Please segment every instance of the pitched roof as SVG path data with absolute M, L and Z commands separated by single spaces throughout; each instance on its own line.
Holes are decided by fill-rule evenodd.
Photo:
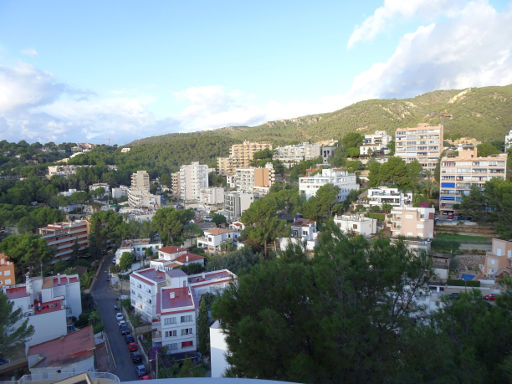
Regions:
M 63 367 L 89 358 L 93 355 L 95 347 L 94 341 L 93 330 L 92 326 L 88 326 L 82 329 L 61 337 L 39 344 L 30 347 L 27 354 L 29 356 L 39 355 L 39 361 L 29 368 L 35 367 L 39 368 L 46 367 Z
M 180 252 L 186 252 L 187 250 L 188 249 L 178 246 L 165 246 L 167 247 L 160 248 L 159 251 L 165 253 L 170 254 L 174 254 Z
M 237 232 L 233 229 L 217 228 L 212 228 L 205 231 L 203 232 L 206 234 L 214 235 L 214 236 L 226 233 L 228 233 Z
M 186 253 L 175 258 L 174 261 L 185 264 L 185 263 L 190 262 L 199 261 L 205 259 L 204 257 L 193 253 Z

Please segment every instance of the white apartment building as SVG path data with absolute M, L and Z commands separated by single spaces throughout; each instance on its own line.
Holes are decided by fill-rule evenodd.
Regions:
M 210 187 L 208 188 L 202 188 L 200 191 L 200 203 L 207 205 L 215 205 L 224 203 L 224 188 L 220 187 Z
M 179 288 L 187 285 L 187 276 L 183 271 L 179 269 L 163 271 L 157 270 L 153 268 L 148 268 L 142 270 L 136 271 L 130 274 L 130 296 L 131 304 L 135 311 L 141 315 L 141 317 L 150 322 L 157 317 L 158 310 L 157 301 L 157 296 L 163 287 L 174 288 Z
M 388 135 L 386 131 L 381 131 L 377 130 L 374 134 L 365 135 L 363 144 L 360 148 L 360 155 L 364 156 L 368 156 L 372 154 L 383 155 L 389 154 L 389 150 L 388 146 L 392 140 L 392 136 Z
M 311 197 L 316 195 L 316 191 L 321 187 L 327 184 L 331 184 L 339 188 L 339 193 L 337 197 L 339 201 L 344 201 L 348 195 L 352 190 L 358 190 L 359 186 L 356 181 L 356 175 L 347 172 L 334 169 L 323 169 L 321 175 L 317 175 L 306 177 L 299 177 L 299 193 L 308 199 Z
M 412 192 L 405 192 L 401 191 L 397 188 L 391 188 L 383 186 L 372 188 L 368 189 L 364 204 L 363 205 L 367 207 L 376 206 L 382 207 L 383 204 L 387 204 L 396 207 L 406 205 L 411 205 L 412 203 L 413 196 Z
M 321 145 L 307 142 L 303 142 L 303 143 L 295 145 L 290 145 L 277 147 L 276 150 L 275 159 L 280 160 L 284 166 L 288 168 L 302 161 L 315 159 L 319 157 L 321 153 Z
M 50 224 L 44 227 L 38 229 L 39 236 L 47 241 L 49 247 L 55 249 L 55 254 L 52 260 L 52 264 L 60 260 L 65 260 L 70 258 L 73 252 L 74 243 L 76 242 L 80 251 L 87 249 L 89 244 L 88 240 L 89 230 L 89 223 L 85 220 L 75 220 L 75 221 Z
M 155 269 L 164 271 L 167 270 L 177 268 L 184 265 L 188 265 L 194 263 L 198 263 L 204 266 L 204 257 L 190 252 L 185 248 L 180 247 L 176 246 L 167 246 L 158 250 L 158 258 L 151 260 L 150 267 Z
M 79 277 L 76 273 L 75 275 L 60 275 L 42 278 L 42 277 L 27 278 L 25 283 L 9 287 L 4 287 L 4 292 L 9 300 L 14 303 L 13 310 L 20 308 L 25 317 L 21 320 L 29 319 L 28 324 L 34 327 L 34 334 L 26 344 L 29 346 L 41 343 L 67 334 L 67 318 L 74 317 L 78 318 L 82 311 L 80 289 L 80 282 Z
M 103 197 L 107 197 L 109 196 L 110 188 L 109 184 L 105 183 L 96 183 L 89 186 L 89 191 L 92 192 L 99 188 L 103 188 L 104 190 L 104 192 Z
M 259 194 L 243 192 L 234 191 L 232 192 L 226 192 L 224 196 L 224 210 L 226 213 L 228 219 L 232 220 L 241 217 L 244 211 L 248 209 L 253 202 L 259 198 Z
M 130 276 L 131 296 L 131 304 L 136 312 L 153 325 L 152 340 L 154 346 L 168 346 L 171 353 L 190 352 L 196 350 L 197 334 L 196 322 L 201 296 L 206 293 L 220 293 L 238 277 L 226 269 L 187 276 L 182 270 L 175 270 L 161 271 L 150 268 L 134 272 Z
M 208 188 L 208 166 L 199 164 L 199 162 L 194 162 L 189 165 L 184 165 L 180 167 L 180 198 L 186 201 L 200 201 L 201 195 L 201 189 Z
M 339 216 L 337 214 L 334 218 L 334 223 L 340 228 L 341 232 L 346 233 L 352 233 L 367 237 L 374 235 L 377 231 L 377 219 L 369 218 L 362 215 L 343 215 Z
M 238 240 L 239 234 L 236 230 L 232 229 L 222 228 L 212 228 L 204 231 L 204 236 L 197 239 L 197 246 L 201 248 L 211 252 L 220 251 L 224 242 L 228 242 L 232 243 L 236 245 Z
M 146 207 L 156 208 L 161 205 L 161 196 L 157 195 L 152 195 L 150 192 L 150 182 L 149 175 L 146 171 L 142 170 L 132 174 L 131 179 L 131 186 L 128 192 L 128 198 L 129 206 L 133 208 Z
M 160 242 L 151 242 L 150 239 L 127 239 L 123 240 L 120 246 L 116 251 L 115 256 L 116 264 L 120 265 L 119 264 L 123 253 L 130 253 L 134 254 L 137 260 L 141 260 L 144 256 L 147 248 L 151 249 L 153 254 L 157 252 L 164 245 Z
M 505 142 L 505 151 L 508 151 L 512 146 L 512 128 L 507 135 L 506 135 L 504 140 Z
M 391 212 L 391 231 L 393 237 L 399 237 L 400 236 L 408 238 L 431 239 L 434 237 L 434 217 L 435 209 L 433 208 L 416 207 L 408 206 L 394 207 Z
M 423 123 L 414 128 L 400 128 L 396 130 L 395 137 L 395 156 L 403 158 L 408 163 L 417 160 L 422 166 L 424 170 L 428 170 L 433 175 L 439 159 L 443 150 L 443 125 L 433 126 Z
M 441 214 L 447 214 L 456 212 L 455 205 L 461 203 L 464 195 L 468 195 L 473 184 L 483 190 L 485 183 L 493 178 L 506 179 L 507 154 L 502 154 L 485 157 L 478 157 L 476 148 L 473 149 L 459 149 L 457 157 L 443 157 L 440 166 L 440 177 L 439 210 Z
M 227 362 L 226 357 L 229 353 L 229 349 L 226 340 L 226 335 L 223 331 L 219 321 L 217 319 L 210 327 L 210 350 L 211 372 L 211 378 L 224 377 L 226 373 L 229 368 L 229 364 Z
M 334 152 L 338 145 L 332 144 L 329 145 L 325 145 L 321 147 L 322 164 L 327 165 L 329 164 L 329 159 L 332 155 L 333 157 Z
M 125 196 L 128 196 L 129 189 L 127 186 L 121 185 L 118 187 L 116 187 L 112 188 L 112 198 L 115 199 L 119 199 Z

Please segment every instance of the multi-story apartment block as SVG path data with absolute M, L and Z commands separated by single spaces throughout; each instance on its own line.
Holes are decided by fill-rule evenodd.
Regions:
M 60 275 L 48 277 L 39 277 L 31 278 L 27 277 L 25 283 L 9 287 L 4 287 L 4 292 L 9 300 L 14 303 L 13 310 L 20 308 L 25 317 L 21 320 L 28 319 L 28 323 L 34 327 L 35 332 L 31 338 L 27 343 L 28 346 L 38 344 L 67 334 L 67 318 L 78 317 L 82 311 L 79 275 L 75 274 L 73 275 Z
M 200 190 L 208 187 L 208 166 L 199 164 L 199 162 L 194 162 L 189 165 L 184 165 L 180 167 L 180 186 L 181 190 L 180 194 L 180 198 L 186 201 L 200 201 Z
M 329 144 L 331 145 L 326 145 L 322 146 L 321 150 L 322 162 L 324 165 L 328 165 L 329 163 L 329 158 L 333 156 L 334 152 L 337 147 L 337 145 L 333 144 Z
M 253 159 L 254 153 L 267 149 L 272 150 L 272 144 L 268 143 L 261 143 L 244 141 L 242 144 L 235 144 L 231 146 L 229 158 L 218 158 L 218 173 L 225 175 L 234 175 L 236 168 L 246 168 L 250 166 L 250 163 Z
M 104 190 L 103 197 L 107 197 L 109 196 L 110 188 L 109 184 L 105 183 L 96 183 L 89 186 L 89 191 L 91 192 L 95 191 L 100 188 L 103 188 Z
M 65 222 L 50 224 L 44 227 L 38 229 L 38 234 L 47 241 L 48 246 L 55 249 L 55 255 L 52 261 L 54 263 L 60 260 L 69 259 L 72 255 L 75 242 L 78 244 L 78 249 L 81 251 L 88 248 L 89 223 L 85 220 L 77 220 L 70 222 Z
M 395 137 L 395 156 L 401 157 L 408 163 L 417 160 L 422 166 L 424 170 L 428 170 L 433 174 L 443 150 L 443 125 L 433 126 L 424 123 L 412 128 L 400 128 L 396 130 Z
M 216 293 L 221 292 L 238 277 L 226 269 L 187 276 L 181 269 L 163 271 L 150 268 L 134 272 L 130 275 L 131 297 L 131 304 L 136 312 L 152 324 L 153 329 L 152 336 L 153 346 L 168 346 L 171 353 L 191 352 L 196 350 L 197 335 L 196 320 L 201 296 L 207 292 Z
M 472 186 L 476 184 L 482 191 L 485 183 L 493 178 L 497 178 L 506 179 L 506 174 L 507 154 L 501 154 L 493 156 L 481 157 L 477 157 L 477 149 L 470 149 L 464 150 L 460 149 L 457 157 L 443 157 L 441 161 L 440 172 L 440 184 L 439 210 L 441 214 L 449 214 L 456 211 L 455 206 L 461 203 L 464 195 L 468 194 Z
M 200 190 L 200 202 L 203 204 L 208 205 L 212 205 L 223 204 L 224 202 L 224 188 L 220 187 L 210 187 L 208 188 L 204 188 Z
M 393 208 L 391 212 L 391 231 L 393 237 L 400 237 L 426 239 L 432 239 L 434 236 L 434 215 L 435 209 L 431 208 L 419 207 L 404 206 Z
M 340 216 L 336 215 L 334 219 L 334 223 L 340 228 L 341 232 L 346 233 L 352 233 L 360 235 L 367 237 L 374 235 L 377 231 L 377 219 L 370 218 L 360 215 L 342 215 Z
M 14 264 L 4 253 L 0 253 L 0 287 L 14 285 L 15 283 L 15 275 Z
M 257 168 L 253 167 L 247 168 L 241 168 L 237 169 L 232 181 L 238 191 L 245 192 L 252 192 L 256 191 L 260 193 L 266 194 L 275 180 L 275 172 L 272 163 L 268 162 L 263 168 Z
M 173 194 L 173 195 L 179 198 L 181 194 L 180 174 L 180 172 L 178 171 L 171 174 L 171 190 Z
M 128 200 L 130 207 L 134 208 L 143 207 L 157 207 L 161 205 L 161 197 L 158 195 L 152 195 L 150 192 L 150 181 L 149 174 L 144 170 L 142 170 L 132 174 L 131 179 L 131 186 L 128 192 Z
M 224 210 L 229 219 L 232 220 L 241 217 L 244 211 L 248 209 L 252 203 L 259 198 L 259 195 L 254 193 L 242 192 L 234 191 L 225 193 L 224 198 Z
M 130 253 L 134 254 L 137 260 L 141 260 L 145 255 L 146 249 L 149 248 L 153 254 L 159 251 L 159 250 L 164 245 L 160 242 L 151 242 L 149 238 L 145 239 L 129 239 L 123 240 L 120 246 L 116 251 L 115 256 L 116 264 L 119 264 L 123 253 Z
M 389 154 L 389 150 L 388 145 L 392 140 L 392 136 L 388 135 L 386 131 L 375 131 L 375 134 L 365 135 L 363 144 L 360 148 L 360 155 L 364 156 L 368 156 L 372 154 L 381 155 Z
M 493 278 L 505 269 L 512 267 L 512 241 L 501 240 L 496 238 L 492 238 L 492 250 L 486 253 L 484 264 L 479 266 L 482 272 L 486 277 Z
M 505 151 L 508 151 L 508 149 L 512 148 L 512 128 L 507 135 L 506 135 L 504 140 L 505 144 Z
M 288 168 L 302 161 L 307 160 L 311 160 L 319 157 L 321 152 L 321 145 L 307 142 L 303 142 L 305 143 L 294 145 L 290 145 L 278 147 L 276 149 L 275 159 L 280 160 L 284 166 Z
M 90 165 L 58 165 L 54 166 L 48 166 L 48 173 L 47 178 L 51 178 L 53 176 L 60 176 L 64 178 L 66 178 L 70 176 L 71 175 L 76 174 L 77 169 L 83 167 L 90 167 Z
M 316 195 L 316 191 L 321 187 L 327 184 L 331 184 L 339 188 L 339 193 L 337 197 L 339 201 L 345 200 L 351 190 L 358 190 L 359 186 L 356 181 L 356 175 L 347 172 L 334 169 L 323 169 L 321 175 L 317 175 L 306 177 L 299 177 L 299 193 L 308 199 L 311 197 Z
M 411 205 L 412 203 L 413 196 L 412 192 L 403 192 L 396 188 L 391 188 L 382 186 L 380 187 L 372 188 L 368 189 L 366 198 L 365 199 L 364 206 L 378 206 L 382 207 L 383 204 L 387 204 L 394 207 L 406 205 Z
M 212 228 L 204 231 L 204 236 L 197 239 L 197 247 L 204 249 L 211 252 L 220 251 L 224 242 L 228 242 L 233 244 L 237 243 L 239 235 L 238 231 L 233 229 L 221 228 Z
M 121 185 L 118 187 L 116 187 L 112 188 L 112 198 L 115 199 L 119 199 L 125 196 L 128 196 L 129 189 L 127 186 Z

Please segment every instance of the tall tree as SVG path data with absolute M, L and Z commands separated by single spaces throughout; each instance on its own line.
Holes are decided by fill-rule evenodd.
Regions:
M 41 266 L 47 264 L 51 259 L 54 254 L 54 250 L 48 247 L 46 240 L 39 237 L 39 236 L 30 234 L 26 234 L 17 236 L 9 236 L 0 242 L 0 251 L 3 251 L 16 265 L 16 270 L 18 278 L 19 278 L 29 271 L 32 274 L 39 274 Z
M 153 228 L 165 243 L 171 243 L 181 236 L 185 227 L 194 216 L 194 212 L 190 209 L 184 210 L 177 210 L 173 208 L 162 208 L 158 210 L 153 218 Z
M 198 341 L 198 348 L 199 352 L 203 355 L 210 355 L 210 346 L 209 321 L 208 310 L 206 300 L 202 297 L 198 313 L 197 323 Z
M 33 326 L 28 325 L 28 319 L 22 319 L 24 318 L 21 307 L 13 311 L 14 302 L 9 301 L 6 295 L 0 290 L 0 357 L 7 357 L 15 349 L 30 339 L 34 332 Z
M 319 188 L 314 196 L 310 197 L 304 205 L 303 209 L 303 213 L 304 217 L 317 221 L 330 216 L 332 210 L 334 206 L 337 202 L 337 198 L 339 191 L 339 187 L 335 186 L 331 184 L 326 184 Z
M 312 383 L 381 383 L 383 378 L 392 378 L 397 372 L 402 352 L 402 334 L 416 326 L 414 318 L 422 312 L 412 299 L 431 277 L 428 259 L 425 255 L 412 255 L 401 242 L 392 246 L 388 240 L 382 239 L 371 243 L 361 237 L 346 238 L 334 225 L 326 225 L 314 258 L 310 260 L 300 255 L 263 262 L 253 267 L 250 274 L 241 276 L 237 285 L 232 286 L 214 303 L 213 316 L 219 319 L 227 334 L 227 343 L 231 353 L 228 358 L 233 374 L 238 376 Z

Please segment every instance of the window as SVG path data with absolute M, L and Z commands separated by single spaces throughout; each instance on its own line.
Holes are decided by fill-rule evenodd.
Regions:
M 191 347 L 193 346 L 193 341 L 184 341 L 186 342 L 182 342 L 182 348 Z
M 192 328 L 186 328 L 181 330 L 181 336 L 190 335 L 192 335 Z
M 177 350 L 178 348 L 178 344 L 176 343 L 172 343 L 168 345 L 170 350 Z
M 181 323 L 192 322 L 192 315 L 184 315 L 186 316 L 181 316 Z
M 177 336 L 177 332 L 176 330 L 172 330 L 170 331 L 165 331 L 165 337 L 175 337 Z
M 11 283 L 11 279 L 6 279 L 5 282 L 6 285 L 10 285 Z
M 10 276 L 10 272 L 12 272 L 10 270 L 6 270 L 4 273 L 4 276 Z
M 176 324 L 176 317 L 172 317 L 170 318 L 165 318 L 164 321 L 164 325 L 171 325 Z

